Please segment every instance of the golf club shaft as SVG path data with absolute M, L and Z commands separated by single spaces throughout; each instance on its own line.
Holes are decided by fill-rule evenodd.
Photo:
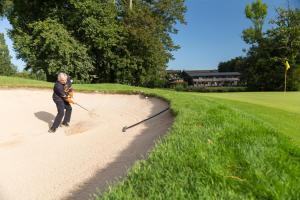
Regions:
M 89 112 L 89 110 L 80 105 L 81 104 L 76 103 L 74 104 Z
M 126 127 L 123 128 L 123 132 L 126 131 L 126 130 L 136 126 L 140 124 L 153 118 L 167 111 L 168 109 L 169 111 L 169 107 L 167 107 L 167 108 L 156 114 L 148 118 L 134 124 L 130 126 Z

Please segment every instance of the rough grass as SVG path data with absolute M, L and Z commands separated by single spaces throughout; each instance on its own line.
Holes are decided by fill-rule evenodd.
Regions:
M 300 199 L 300 153 L 299 148 L 291 143 L 289 139 L 280 132 L 279 128 L 262 119 L 260 115 L 254 114 L 261 109 L 255 109 L 254 103 L 246 110 L 243 106 L 239 106 L 234 102 L 192 93 L 186 93 L 155 89 L 135 88 L 120 85 L 102 84 L 100 85 L 76 85 L 77 90 L 90 91 L 120 92 L 125 93 L 142 92 L 146 94 L 158 96 L 170 101 L 172 110 L 177 117 L 168 135 L 158 142 L 146 160 L 139 161 L 129 170 L 128 175 L 125 179 L 102 194 L 95 195 L 95 199 L 200 199 Z M 273 107 L 267 107 L 272 114 Z M 254 109 L 252 113 L 247 111 Z M 44 83 L 40 86 L 45 87 Z M 15 84 L 19 85 L 17 80 Z M 0 85 L 2 84 L 0 77 Z

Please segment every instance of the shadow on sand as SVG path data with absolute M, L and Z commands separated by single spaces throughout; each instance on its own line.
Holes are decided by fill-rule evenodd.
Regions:
M 62 200 L 78 200 L 95 199 L 92 195 L 96 193 L 100 194 L 100 193 L 105 191 L 110 186 L 115 184 L 119 181 L 126 177 L 127 172 L 137 160 L 145 159 L 153 147 L 160 137 L 164 136 L 168 131 L 172 124 L 174 119 L 172 114 L 170 110 L 169 110 L 150 120 L 145 122 L 146 127 L 125 150 L 120 153 L 119 156 L 104 169 L 98 170 L 92 178 L 85 182 L 81 184 L 66 197 Z M 160 111 L 164 109 L 167 105 L 160 107 L 161 106 L 152 109 L 152 114 L 158 113 Z M 124 133 L 120 129 L 120 134 L 131 134 L 129 129 Z
M 52 120 L 54 120 L 55 116 L 52 114 L 44 111 L 41 111 L 34 113 L 35 117 L 42 121 L 46 122 L 48 124 L 49 128 L 50 128 L 52 124 Z

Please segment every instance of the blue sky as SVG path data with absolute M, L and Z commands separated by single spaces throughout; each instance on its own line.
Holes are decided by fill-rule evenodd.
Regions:
M 174 53 L 175 60 L 169 61 L 169 69 L 213 69 L 217 68 L 219 62 L 228 60 L 237 56 L 243 55 L 243 48 L 247 48 L 247 46 L 242 39 L 242 31 L 251 25 L 250 21 L 246 19 L 244 12 L 245 6 L 254 0 L 186 0 L 186 4 L 188 9 L 186 16 L 187 25 L 178 25 L 179 33 L 173 36 L 174 41 L 181 46 L 181 49 Z M 275 8 L 280 7 L 287 7 L 287 0 L 263 0 L 263 2 L 268 4 L 268 19 L 269 19 L 275 16 Z M 289 2 L 294 7 L 300 5 L 300 0 L 293 0 Z
M 179 33 L 172 36 L 176 44 L 178 44 L 182 47 L 178 51 L 174 52 L 174 59 L 168 63 L 169 69 L 213 69 L 217 68 L 219 62 L 228 60 L 237 56 L 243 55 L 243 49 L 247 47 L 241 38 L 242 29 L 243 30 L 251 25 L 244 15 L 244 10 L 245 6 L 254 0 L 186 0 L 186 4 L 188 9 L 186 16 L 187 25 L 178 25 Z M 275 8 L 280 7 L 287 7 L 287 0 L 264 0 L 262 1 L 268 4 L 268 19 L 269 19 L 275 16 Z M 8 44 L 13 63 L 21 70 L 25 67 L 25 63 L 20 60 L 16 59 L 16 55 L 12 46 L 12 42 L 6 34 L 6 43 Z M 0 32 L 5 33 L 11 28 L 10 24 L 5 18 L 0 21 Z M 300 6 L 300 0 L 290 0 L 291 7 Z
M 12 28 L 10 24 L 6 18 L 2 18 L 4 19 L 0 19 L 0 33 L 5 33 L 5 37 L 6 43 L 8 46 L 10 53 L 10 54 L 12 58 L 12 63 L 16 65 L 20 71 L 21 70 L 24 68 L 25 64 L 22 60 L 16 58 L 16 54 L 13 48 L 13 43 L 10 39 L 7 34 L 7 30 Z

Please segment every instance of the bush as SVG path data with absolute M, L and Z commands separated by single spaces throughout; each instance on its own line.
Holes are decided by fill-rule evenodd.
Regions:
M 162 88 L 166 87 L 166 81 L 164 79 L 160 79 L 158 78 L 153 80 L 152 80 L 146 84 L 144 85 L 143 86 L 151 88 Z
M 18 72 L 13 75 L 16 77 L 17 77 L 29 79 L 40 80 L 44 80 L 45 82 L 46 78 L 46 74 L 42 71 L 39 71 L 35 73 L 27 71 L 22 71 L 24 72 Z
M 186 82 L 180 83 L 182 82 L 178 83 L 174 83 L 171 85 L 169 87 L 177 91 L 185 91 L 187 89 L 188 85 Z

